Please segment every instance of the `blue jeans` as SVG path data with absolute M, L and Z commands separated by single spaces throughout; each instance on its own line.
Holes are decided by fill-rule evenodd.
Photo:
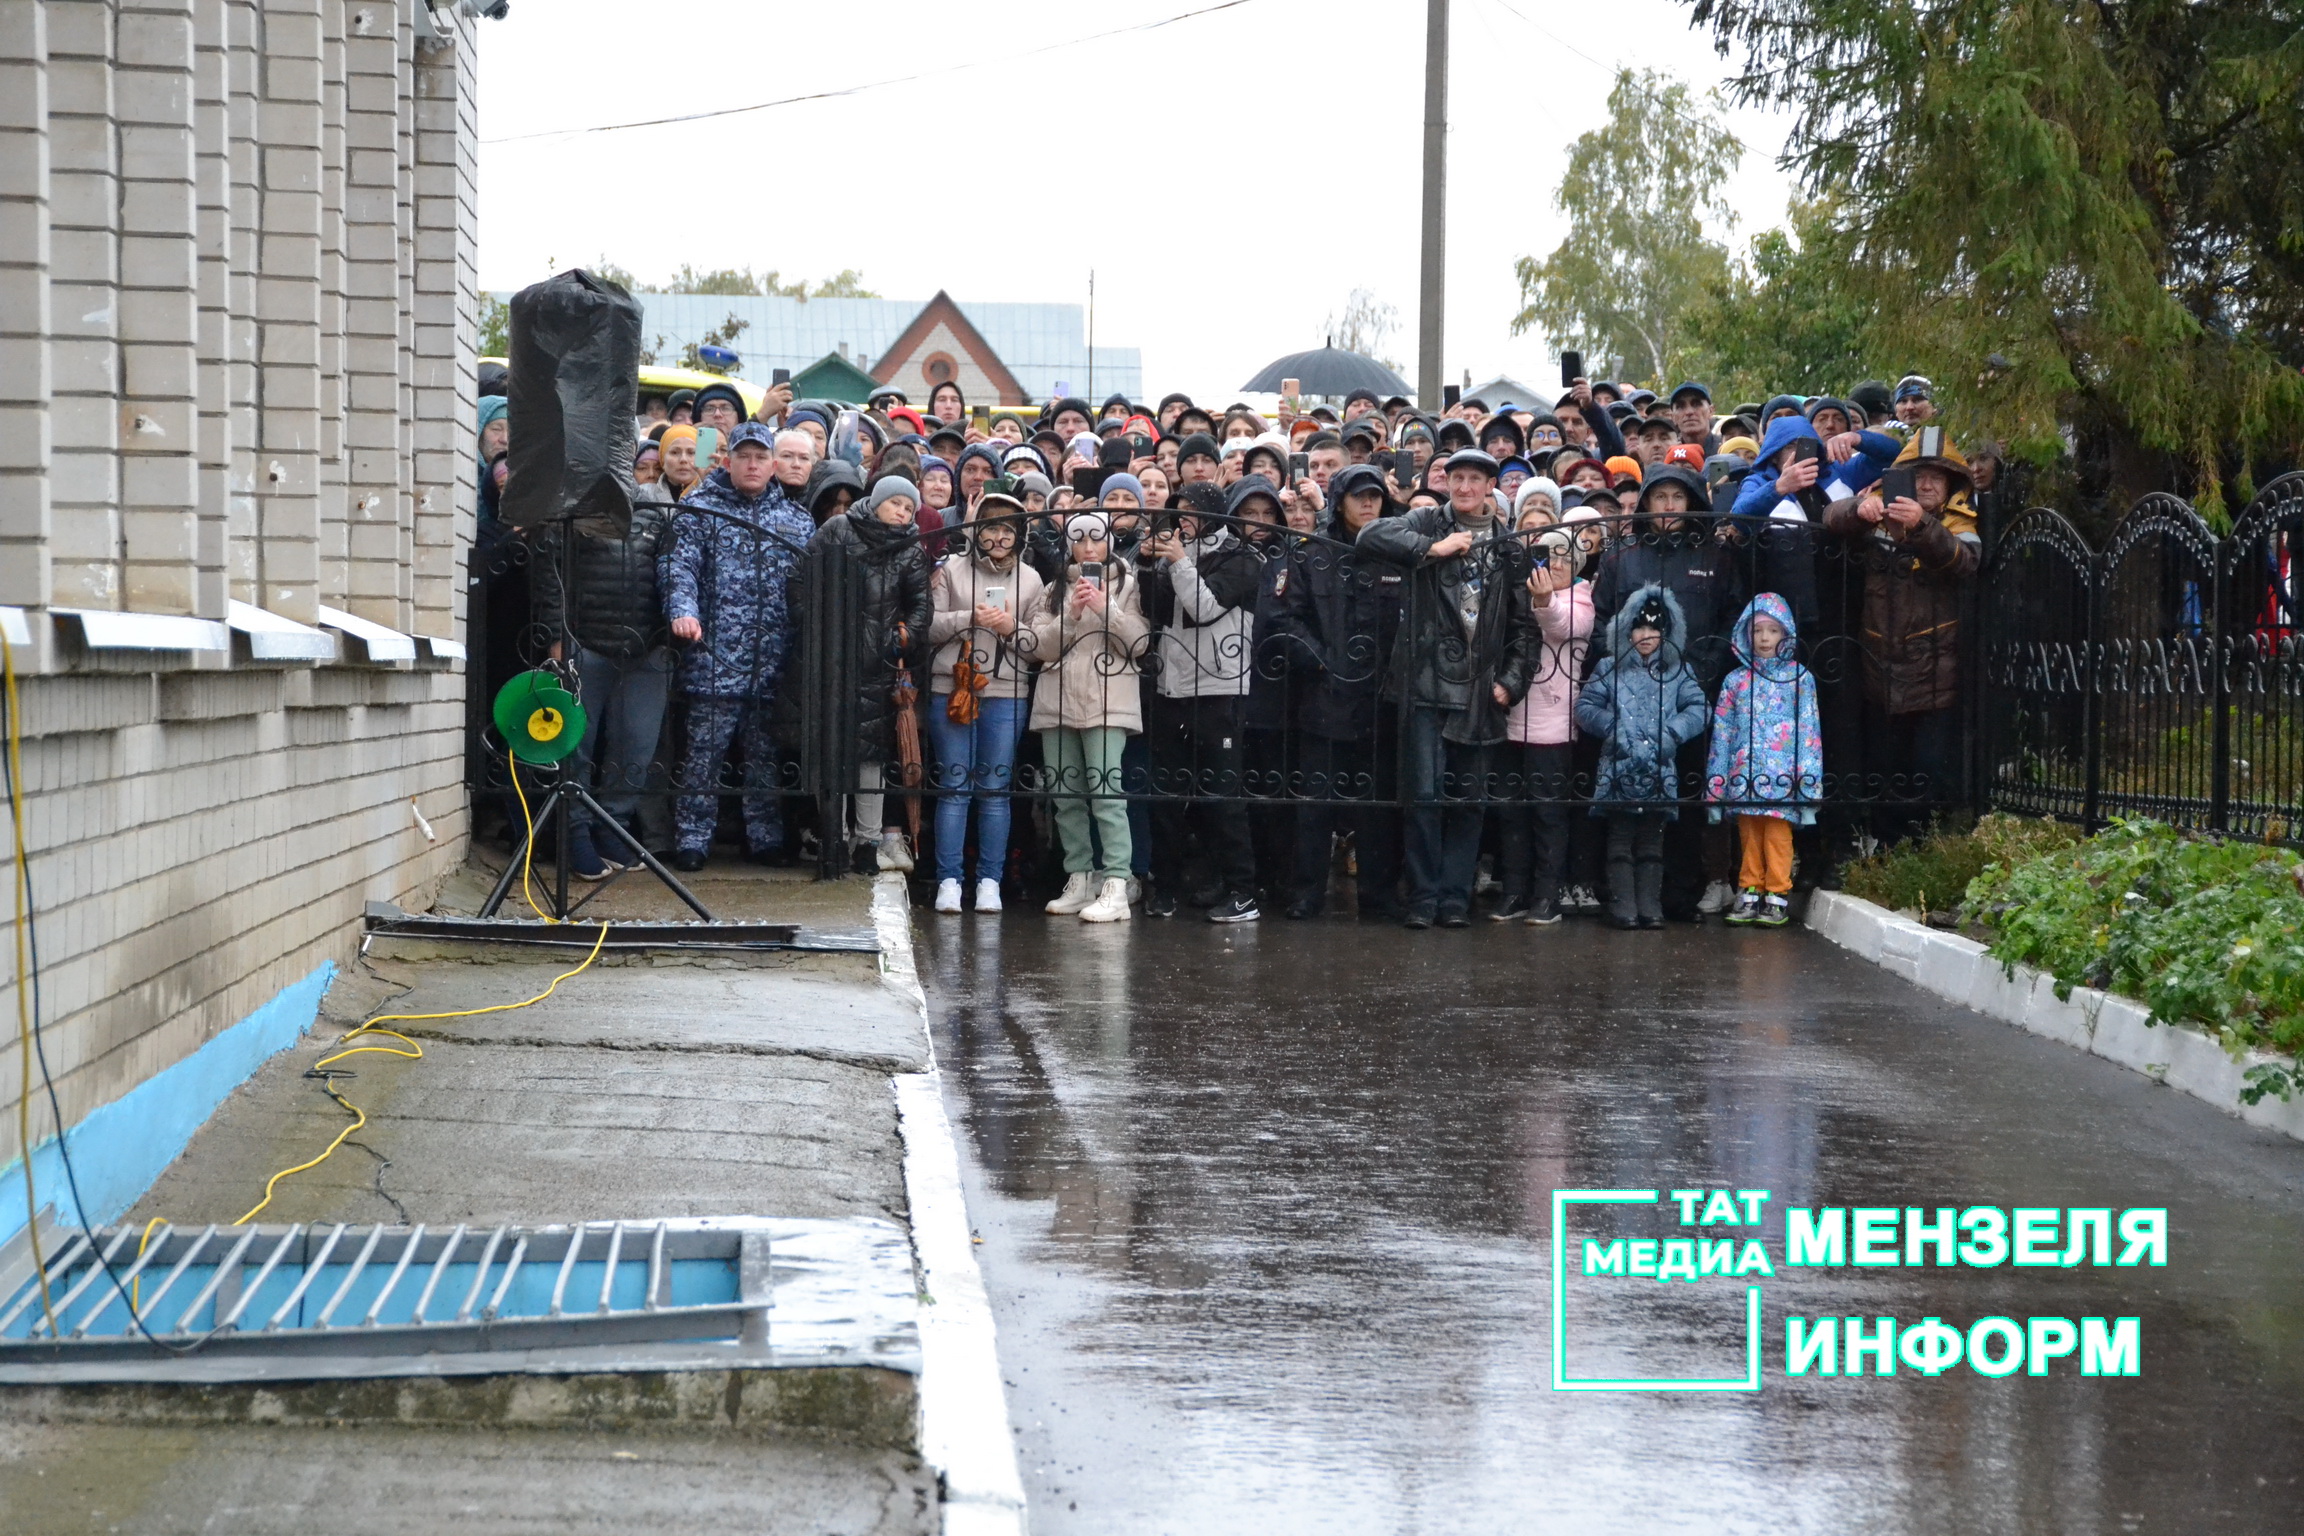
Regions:
M 1404 859 L 1410 906 L 1446 913 L 1468 911 L 1473 893 L 1487 791 L 1487 749 L 1445 740 L 1442 732 L 1454 719 L 1451 713 L 1419 704 L 1410 709 L 1406 729 L 1404 787 L 1411 803 L 1405 818 Z
M 976 875 L 979 880 L 1001 880 L 1010 833 L 1015 756 L 1028 715 L 1029 699 L 979 698 L 977 721 L 965 725 L 949 719 L 949 694 L 932 695 L 927 713 L 936 762 L 930 783 L 939 793 L 935 825 L 937 878 L 961 880 L 970 802 L 978 804 Z
M 589 715 L 589 728 L 578 744 L 576 782 L 593 789 L 604 811 L 628 823 L 636 817 L 662 729 L 672 675 L 672 653 L 659 647 L 634 660 L 621 660 L 578 646 L 579 694 Z

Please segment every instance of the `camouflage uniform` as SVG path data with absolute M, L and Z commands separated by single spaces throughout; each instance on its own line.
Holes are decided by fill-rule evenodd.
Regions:
M 681 652 L 676 683 L 687 699 L 686 731 L 676 783 L 699 787 L 716 781 L 731 743 L 741 732 L 746 768 L 744 812 L 748 850 L 759 854 L 782 846 L 783 832 L 775 783 L 777 752 L 770 720 L 774 697 L 792 641 L 788 587 L 814 525 L 774 479 L 757 498 L 737 492 L 724 470 L 716 471 L 675 509 L 671 537 L 658 562 L 666 619 L 695 618 L 704 635 Z M 717 818 L 717 796 L 707 790 L 680 794 L 675 803 L 676 847 L 683 852 L 707 852 Z M 769 536 L 711 513 L 725 513 L 769 531 Z

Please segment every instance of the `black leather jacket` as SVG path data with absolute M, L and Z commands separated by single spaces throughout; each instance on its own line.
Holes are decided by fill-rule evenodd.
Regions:
M 569 572 L 574 594 L 563 592 L 562 578 L 564 525 L 551 525 L 541 535 L 532 578 L 536 618 L 553 641 L 560 637 L 564 620 L 584 648 L 622 661 L 635 660 L 668 643 L 668 628 L 662 609 L 656 562 L 662 545 L 667 540 L 672 508 L 668 503 L 636 501 L 629 535 L 621 540 L 576 534 Z

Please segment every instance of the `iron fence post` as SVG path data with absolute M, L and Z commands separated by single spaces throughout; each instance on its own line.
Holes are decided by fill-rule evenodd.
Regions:
M 2232 702 L 2230 680 L 2231 659 L 2238 649 L 2227 629 L 2234 605 L 2227 600 L 2231 539 L 2218 538 L 2214 551 L 2214 576 L 2211 593 L 2212 733 L 2209 829 L 2219 835 L 2229 830 L 2230 794 L 2231 712 Z
M 2099 694 L 2100 676 L 2099 626 L 2107 567 L 2105 556 L 2091 552 L 2086 568 L 2082 661 L 2082 728 L 2084 763 L 2082 824 L 2091 834 L 2100 827 L 2103 709 Z
M 1983 735 L 1988 721 L 1984 701 L 1984 679 L 1991 650 L 1990 618 L 1999 605 L 1993 600 L 1999 567 L 1998 529 L 1994 529 L 1992 544 L 1986 547 L 1980 578 L 1969 591 L 1970 621 L 1962 625 L 1968 656 L 1961 675 L 1965 683 L 1965 728 L 1962 733 L 1965 798 L 1970 815 L 1981 816 L 1990 809 L 1984 768 L 1990 760 L 1984 749 Z

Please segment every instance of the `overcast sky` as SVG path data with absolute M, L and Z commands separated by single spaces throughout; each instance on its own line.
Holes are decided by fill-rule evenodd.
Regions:
M 1198 8 L 1210 0 L 1004 0 L 995 7 L 893 0 L 821 7 L 734 0 L 516 0 L 507 20 L 480 22 L 481 284 L 506 290 L 603 256 L 652 281 L 680 267 L 747 266 L 815 279 L 852 266 L 884 297 L 1083 302 L 1096 271 L 1096 341 L 1142 348 L 1146 390 L 1224 399 L 1274 355 L 1322 344 L 1324 319 L 1360 286 L 1398 307 L 1401 325 L 1384 349 L 1414 377 L 1424 5 L 1415 0 L 1252 1 L 1165 27 L 1014 59 L 1024 51 Z M 1707 90 L 1729 71 L 1675 0 L 1454 0 L 1451 98 L 1446 377 L 1510 373 L 1534 385 L 1557 377 L 1554 351 L 1540 335 L 1512 336 L 1516 256 L 1549 253 L 1566 231 L 1552 200 L 1572 137 L 1600 121 L 1617 63 L 1663 69 Z M 1749 149 L 1730 190 L 1741 241 L 1783 219 L 1788 183 L 1775 168 L 1784 120 L 1740 111 L 1729 119 Z M 505 141 L 510 136 L 724 108 L 979 62 L 984 66 L 703 123 Z

